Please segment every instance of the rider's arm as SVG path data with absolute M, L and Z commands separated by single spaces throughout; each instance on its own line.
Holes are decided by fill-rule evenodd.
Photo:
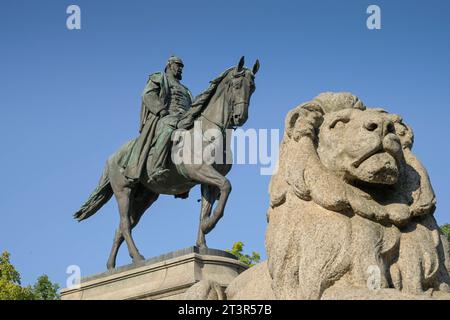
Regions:
M 161 101 L 160 93 L 161 91 L 161 82 L 158 76 L 152 75 L 148 81 L 142 95 L 142 99 L 145 106 L 152 114 L 157 115 L 163 110 L 165 110 L 165 106 L 163 101 Z

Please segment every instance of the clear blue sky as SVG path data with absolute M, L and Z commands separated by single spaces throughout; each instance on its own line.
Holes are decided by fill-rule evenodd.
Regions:
M 207 87 L 207 83 L 245 54 L 249 68 L 258 57 L 261 64 L 246 128 L 283 128 L 284 118 L 288 110 L 324 91 L 350 91 L 357 95 L 369 106 L 380 106 L 401 115 L 415 130 L 415 152 L 428 169 L 438 200 L 437 219 L 440 224 L 450 221 L 449 113 L 450 101 L 450 2 L 446 0 L 396 1 L 363 0 L 269 1 L 204 0 L 176 1 L 86 1 L 38 1 L 2 0 L 0 7 L 0 141 L 1 148 L 0 251 L 9 250 L 25 284 L 32 283 L 42 272 L 65 287 L 67 265 L 78 264 L 84 276 L 104 271 L 118 217 L 115 201 L 111 201 L 97 215 L 82 223 L 76 223 L 71 217 L 96 185 L 105 161 L 121 144 L 137 135 L 141 92 L 149 74 L 162 69 L 169 55 L 176 54 L 185 59 L 184 82 L 195 95 Z M 234 187 L 224 217 L 207 239 L 209 247 L 225 249 L 238 239 L 246 244 L 246 250 L 264 252 L 265 217 L 268 203 L 267 189 L 270 177 L 260 175 L 258 165 L 238 165 L 228 174 Z M 197 187 L 186 201 L 164 196 L 147 212 L 134 232 L 136 242 L 144 256 L 150 257 L 194 244 L 198 223 L 199 191 Z M 74 2 L 82 9 L 82 31 L 69 31 L 66 27 L 66 7 Z M 382 9 L 382 30 L 372 32 L 366 28 L 366 7 L 377 3 Z M 118 259 L 119 265 L 131 262 L 123 246 Z

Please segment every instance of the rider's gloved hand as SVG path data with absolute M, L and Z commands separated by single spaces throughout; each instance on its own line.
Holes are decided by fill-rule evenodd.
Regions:
M 185 117 L 178 122 L 177 127 L 180 129 L 189 129 L 192 125 L 193 121 L 192 117 Z

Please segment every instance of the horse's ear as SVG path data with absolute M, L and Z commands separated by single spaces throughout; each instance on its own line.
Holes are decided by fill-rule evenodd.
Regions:
M 254 75 L 258 72 L 258 71 L 260 67 L 260 63 L 258 59 L 257 59 L 252 69 L 253 76 Z
M 237 64 L 236 71 L 238 72 L 242 71 L 243 68 L 245 63 L 245 58 L 246 57 L 242 56 L 239 61 L 238 66 Z

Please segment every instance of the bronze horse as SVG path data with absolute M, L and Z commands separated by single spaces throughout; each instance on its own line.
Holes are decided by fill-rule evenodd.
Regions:
M 108 159 L 99 184 L 87 201 L 74 216 L 79 221 L 86 219 L 96 213 L 114 194 L 118 203 L 120 218 L 120 225 L 116 232 L 111 251 L 107 264 L 108 269 L 115 268 L 116 258 L 120 246 L 125 239 L 131 257 L 134 264 L 145 259 L 139 252 L 134 242 L 131 231 L 138 223 L 142 215 L 158 198 L 160 194 L 177 195 L 186 193 L 197 184 L 201 184 L 202 201 L 198 234 L 196 245 L 200 247 L 206 247 L 205 235 L 211 231 L 223 215 L 225 206 L 231 190 L 231 182 L 224 177 L 231 170 L 231 164 L 227 161 L 221 163 L 204 161 L 189 163 L 182 162 L 176 164 L 170 160 L 168 166 L 169 172 L 162 181 L 148 183 L 148 177 L 150 173 L 146 169 L 138 183 L 132 183 L 125 177 L 119 160 L 130 151 L 133 140 L 124 145 Z M 247 121 L 250 98 L 255 89 L 254 78 L 259 68 L 259 61 L 256 61 L 251 71 L 244 67 L 244 57 L 242 57 L 237 66 L 227 70 L 216 79 L 211 82 L 214 87 L 207 90 L 210 96 L 197 119 L 201 124 L 201 132 L 203 133 L 211 129 L 219 130 L 224 136 L 227 129 L 243 125 Z M 229 139 L 224 139 L 223 154 L 229 152 Z M 212 142 L 202 138 L 202 147 L 206 147 Z M 194 135 L 194 127 L 187 133 Z M 213 205 L 217 199 L 217 205 L 212 213 Z M 150 161 L 150 155 L 147 162 L 147 169 Z M 182 142 L 178 140 L 175 145 Z M 194 154 L 195 150 L 189 150 Z

